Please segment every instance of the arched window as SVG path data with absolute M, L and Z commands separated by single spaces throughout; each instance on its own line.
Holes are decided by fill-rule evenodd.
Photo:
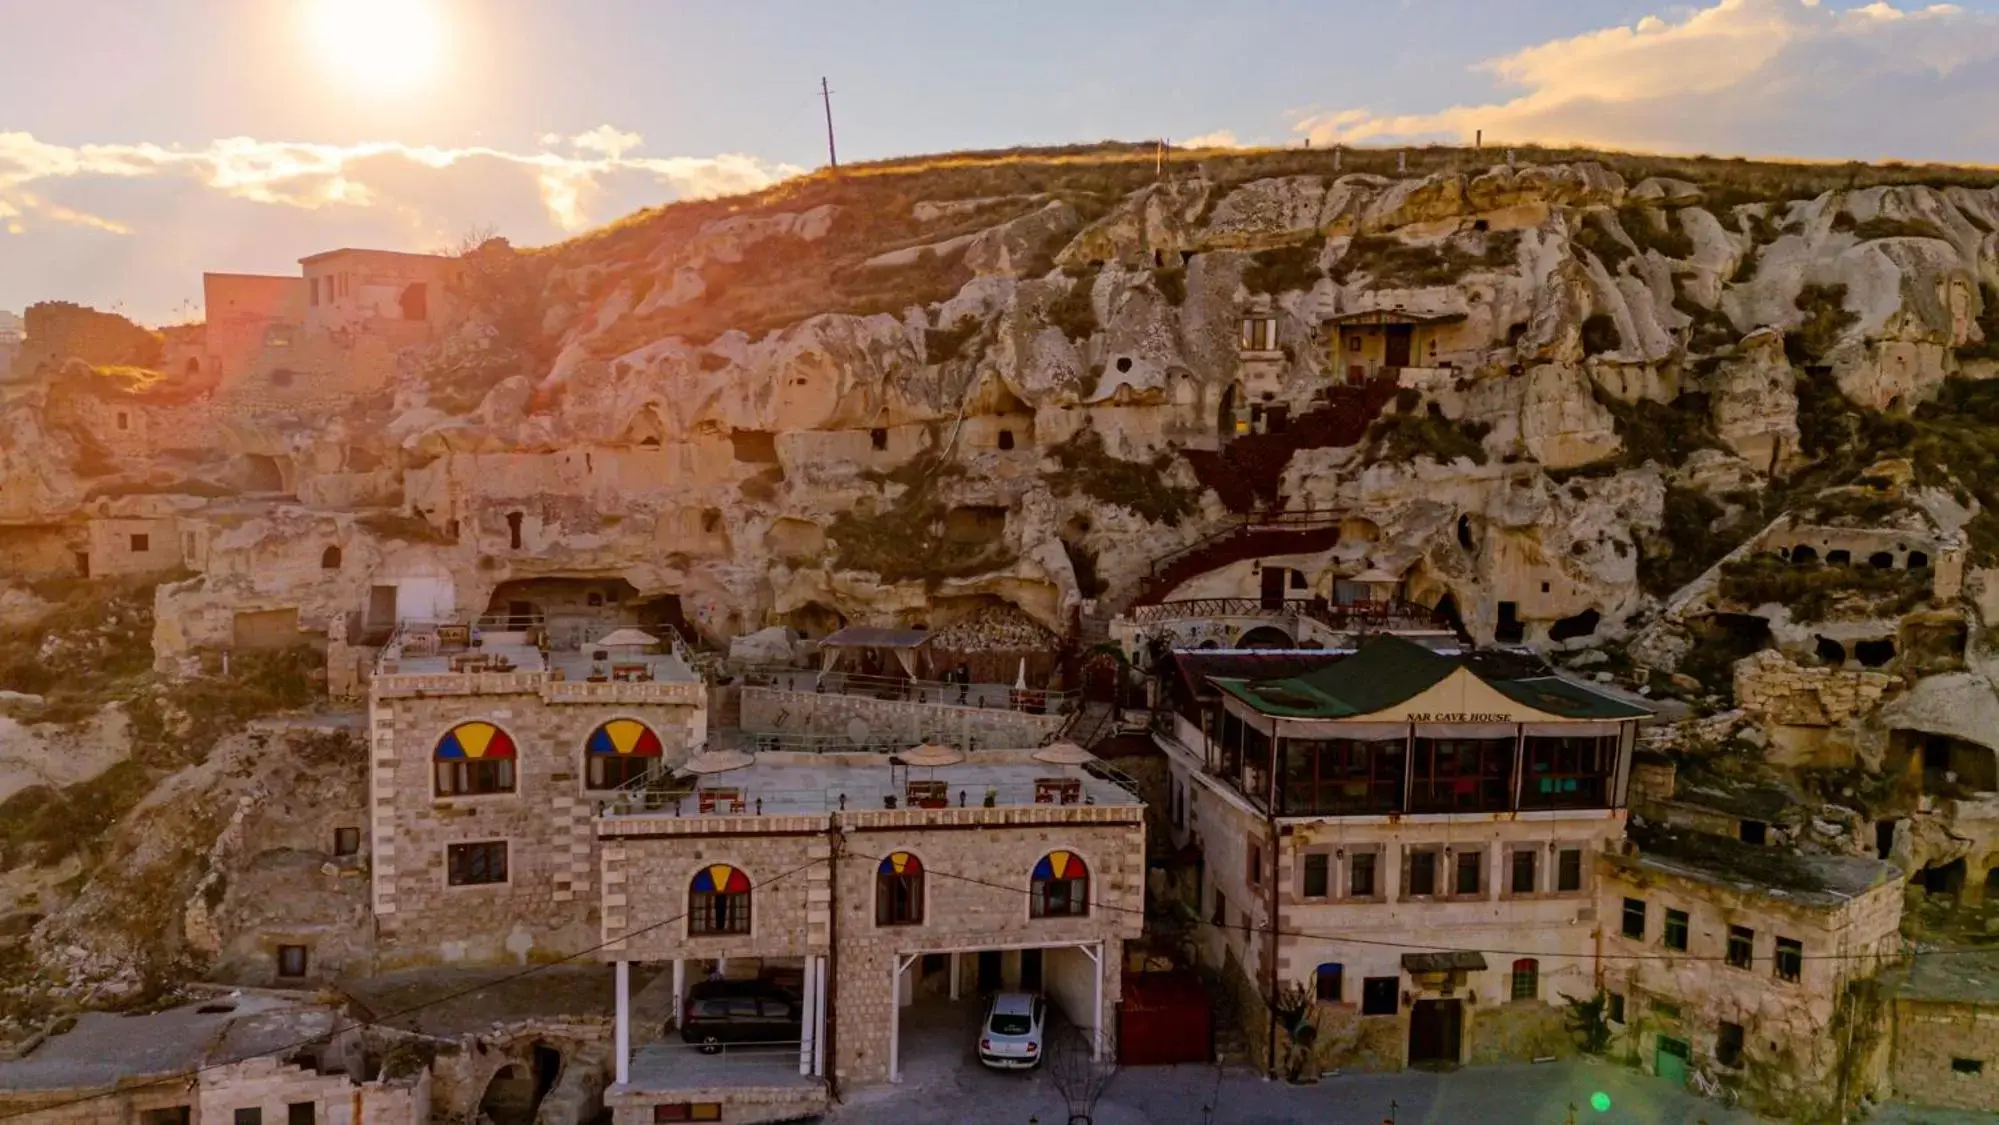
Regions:
M 1511 977 L 1511 1000 L 1538 999 L 1538 960 L 1530 958 L 1524 958 L 1514 961 Z
M 342 550 L 337 546 L 329 546 L 323 551 L 320 564 L 323 570 L 337 570 L 342 564 Z
M 440 739 L 434 751 L 435 789 L 439 797 L 507 793 L 514 792 L 516 747 L 510 735 L 493 724 L 481 721 L 470 721 L 456 725 Z
M 663 746 L 657 734 L 647 725 L 636 720 L 620 718 L 609 721 L 596 728 L 586 741 L 586 787 L 592 790 L 613 790 L 621 788 L 653 770 L 663 755 Z
M 924 919 L 924 876 L 920 860 L 913 853 L 897 851 L 883 858 L 878 866 L 876 910 L 877 926 L 919 925 Z
M 1031 881 L 1030 914 L 1034 918 L 1087 916 L 1089 907 L 1089 878 L 1086 866 L 1081 857 L 1069 851 L 1054 851 L 1043 857 L 1033 869 Z
M 715 864 L 699 869 L 690 885 L 689 908 L 689 933 L 694 934 L 749 934 L 751 927 L 751 885 L 747 876 L 737 868 L 724 864 Z
M 1321 963 L 1315 971 L 1315 998 L 1321 1002 L 1337 1004 L 1343 1002 L 1343 965 L 1339 963 Z

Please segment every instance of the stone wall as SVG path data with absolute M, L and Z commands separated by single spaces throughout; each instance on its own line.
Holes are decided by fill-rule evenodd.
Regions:
M 25 342 L 18 362 L 33 367 L 46 360 L 77 358 L 96 366 L 156 367 L 160 360 L 162 342 L 156 334 L 115 313 L 104 312 L 68 302 L 55 301 L 32 304 L 24 310 Z
M 1765 649 L 1737 662 L 1734 667 L 1734 692 L 1739 707 L 1753 717 L 1774 724 L 1821 727 L 1835 726 L 1872 712 L 1898 680 L 1894 676 L 1880 672 L 1803 666 L 1774 649 Z
M 899 739 L 914 744 L 933 739 L 984 749 L 1014 749 L 1040 746 L 1060 730 L 1067 717 L 1061 714 L 1038 714 L 1002 709 L 872 699 L 861 696 L 788 691 L 776 688 L 745 686 L 742 691 L 742 729 L 754 732 L 778 732 L 844 736 L 860 739 Z
M 182 547 L 178 535 L 178 521 L 171 517 L 94 518 L 88 523 L 89 564 L 91 577 L 154 573 L 172 570 L 183 565 Z
M 1904 997 L 1893 1002 L 1894 1034 L 1890 1078 L 1896 1099 L 1916 1104 L 1972 1111 L 1999 1112 L 1999 1006 L 1921 1000 Z M 1953 1066 L 1954 1059 L 1980 1064 L 1974 1074 Z
M 717 1105 L 721 1116 L 711 1119 L 746 1125 L 814 1119 L 829 1108 L 829 1095 L 824 1087 L 754 1087 L 728 1086 L 702 1089 L 675 1090 L 670 1093 L 627 1091 L 607 1093 L 605 1100 L 611 1111 L 613 1125 L 655 1125 L 655 1107 L 666 1104 Z
M 374 897 L 383 966 L 437 962 L 520 961 L 566 955 L 597 943 L 596 840 L 589 824 L 597 794 L 586 789 L 585 739 L 603 722 L 620 716 L 650 725 L 664 743 L 666 764 L 684 762 L 706 722 L 703 706 L 593 701 L 584 692 L 575 703 L 551 702 L 532 692 L 391 697 L 378 677 L 371 709 Z M 493 723 L 512 736 L 518 751 L 515 791 L 507 795 L 436 798 L 432 754 L 439 739 L 457 723 L 475 719 Z M 506 840 L 509 880 L 502 885 L 446 886 L 446 848 L 449 843 Z

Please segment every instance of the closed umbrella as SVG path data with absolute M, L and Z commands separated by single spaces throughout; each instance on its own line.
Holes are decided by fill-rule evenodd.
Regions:
M 924 744 L 913 749 L 896 755 L 906 765 L 920 767 L 933 767 L 953 765 L 965 761 L 965 755 L 955 748 L 938 744 Z
M 1057 765 L 1080 765 L 1096 760 L 1095 755 L 1088 750 L 1075 743 L 1065 741 L 1055 743 L 1036 751 L 1030 756 L 1036 761 Z
M 739 750 L 727 749 L 702 752 L 694 756 L 682 767 L 684 772 L 701 775 L 722 773 L 752 765 L 755 759 L 752 754 Z

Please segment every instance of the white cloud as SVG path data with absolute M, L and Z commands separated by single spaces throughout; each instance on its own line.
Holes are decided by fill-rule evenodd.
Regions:
M 1534 45 L 1481 65 L 1516 97 L 1412 115 L 1351 108 L 1309 115 L 1294 126 L 1317 143 L 1405 140 L 1468 140 L 1481 129 L 1489 143 L 1510 141 L 1601 146 L 1630 150 L 1713 151 L 1828 157 L 1989 160 L 1999 127 L 1985 108 L 1999 91 L 1999 17 L 1945 5 L 1899 8 L 1884 2 L 1845 8 L 1813 0 L 1719 0 L 1710 6 Z
M 626 155 L 642 145 L 642 136 L 606 125 L 566 139 L 573 152 L 513 152 L 485 147 L 453 149 L 379 142 L 345 146 L 236 137 L 217 140 L 200 149 L 168 148 L 152 144 L 52 145 L 25 133 L 0 133 L 0 208 L 0 213 L 29 226 L 36 220 L 92 227 L 114 233 L 131 233 L 140 226 L 45 201 L 49 185 L 102 178 L 187 179 L 232 198 L 309 210 L 331 207 L 411 206 L 422 193 L 407 172 L 438 172 L 475 163 L 510 168 L 530 176 L 553 223 L 570 232 L 603 218 L 587 206 L 605 180 L 634 173 L 646 175 L 678 197 L 699 197 L 755 190 L 803 170 L 739 154 L 711 157 L 646 158 Z M 400 199 L 391 190 L 398 183 L 408 190 Z
M 1244 147 L 1239 143 L 1236 135 L 1232 130 L 1222 129 L 1198 135 L 1174 142 L 1176 147 L 1188 149 L 1217 148 L 1235 148 Z

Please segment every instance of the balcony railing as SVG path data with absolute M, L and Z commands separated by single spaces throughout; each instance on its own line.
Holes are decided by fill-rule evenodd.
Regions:
M 1397 599 L 1371 602 L 1333 603 L 1318 599 L 1287 599 L 1277 603 L 1251 598 L 1204 598 L 1133 606 L 1129 613 L 1133 621 L 1143 626 L 1171 621 L 1239 617 L 1275 618 L 1306 617 L 1336 630 L 1375 631 L 1390 629 L 1419 629 L 1439 627 L 1435 613 L 1431 608 Z
M 785 668 L 753 668 L 743 672 L 743 685 L 809 693 L 846 695 L 896 702 L 1011 710 L 1031 714 L 1065 714 L 1074 708 L 1077 693 L 1040 688 L 1020 688 L 1004 684 L 963 684 L 837 671 L 818 672 Z

